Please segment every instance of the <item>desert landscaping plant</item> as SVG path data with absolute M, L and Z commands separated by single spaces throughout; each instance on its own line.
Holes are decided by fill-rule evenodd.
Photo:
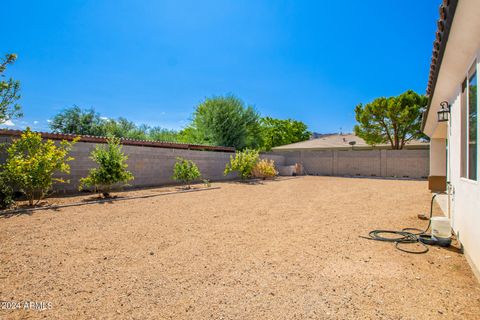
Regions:
M 206 188 L 210 188 L 211 186 L 211 181 L 208 179 L 203 179 L 202 181 L 204 185 Z
M 258 161 L 259 157 L 259 151 L 255 150 L 246 149 L 246 150 L 238 152 L 234 156 L 230 156 L 230 162 L 226 166 L 224 172 L 224 176 L 232 172 L 238 172 L 241 179 L 243 180 L 252 177 L 252 171 L 254 167 Z
M 9 180 L 3 170 L 0 174 L 0 209 L 5 209 L 11 207 L 14 203 L 14 196 L 13 185 Z
M 2 179 L 7 185 L 7 189 L 13 185 L 15 189 L 24 193 L 27 197 L 30 205 L 35 205 L 46 196 L 51 189 L 54 182 L 65 183 L 64 179 L 57 177 L 53 177 L 55 173 L 69 173 L 70 169 L 68 162 L 74 159 L 68 155 L 75 141 L 71 142 L 63 141 L 57 146 L 52 140 L 43 140 L 40 134 L 32 132 L 28 127 L 22 134 L 20 138 L 14 141 L 7 149 L 7 160 L 3 166 Z
M 261 160 L 257 162 L 253 168 L 252 172 L 254 177 L 264 179 L 270 178 L 274 178 L 278 173 L 275 168 L 275 165 L 273 160 L 265 159 L 261 159 Z
M 91 159 L 98 164 L 98 168 L 91 168 L 88 177 L 80 179 L 80 190 L 86 187 L 94 187 L 96 192 L 102 192 L 104 197 L 110 197 L 110 192 L 113 185 L 120 183 L 126 183 L 134 178 L 131 172 L 127 171 L 128 166 L 126 162 L 128 158 L 122 151 L 122 148 L 120 144 L 120 139 L 116 138 L 109 138 L 106 146 L 97 146 L 92 152 L 90 158 Z
M 177 181 L 181 181 L 185 185 L 186 189 L 190 189 L 191 182 L 199 178 L 200 178 L 201 174 L 199 169 L 193 161 L 178 157 L 174 167 L 173 179 Z

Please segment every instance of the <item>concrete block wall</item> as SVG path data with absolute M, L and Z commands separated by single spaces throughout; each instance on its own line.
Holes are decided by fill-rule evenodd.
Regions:
M 409 177 L 414 177 L 427 178 L 429 174 L 429 150 L 385 150 L 386 154 L 386 176 Z
M 337 161 L 338 165 L 337 171 L 335 175 L 345 175 L 368 176 L 382 176 L 381 167 L 381 150 L 369 150 L 367 151 L 338 151 L 337 155 L 338 159 Z
M 202 174 L 202 179 L 208 179 L 214 181 L 233 179 L 237 177 L 234 173 L 227 176 L 222 175 L 225 167 L 233 153 L 225 152 L 198 151 L 190 150 L 162 148 L 139 146 L 123 145 L 123 151 L 128 157 L 128 169 L 136 178 L 129 183 L 132 187 L 144 187 L 164 185 L 175 183 L 172 178 L 173 172 L 173 167 L 177 157 L 182 157 L 189 160 L 193 160 L 199 168 Z M 76 159 L 70 162 L 71 171 L 69 175 L 60 175 L 70 180 L 70 184 L 56 184 L 55 189 L 61 191 L 73 191 L 78 190 L 79 179 L 88 175 L 89 170 L 96 165 L 89 157 L 96 144 L 83 142 L 79 142 L 74 145 L 70 155 Z
M 233 173 L 226 176 L 223 173 L 226 165 L 230 160 L 230 156 L 234 156 L 233 152 L 203 151 L 168 148 L 163 148 L 144 146 L 122 145 L 123 152 L 128 156 L 128 170 L 136 177 L 128 184 L 133 187 L 145 187 L 166 185 L 176 183 L 172 178 L 173 172 L 173 167 L 177 157 L 182 157 L 189 160 L 193 160 L 199 168 L 202 174 L 202 179 L 207 179 L 213 181 L 229 180 L 237 178 L 237 174 Z M 75 159 L 70 162 L 70 174 L 61 174 L 56 175 L 71 182 L 67 184 L 55 184 L 54 189 L 61 192 L 73 192 L 78 191 L 79 181 L 82 177 L 86 177 L 91 169 L 97 165 L 90 158 L 90 153 L 97 145 L 96 143 L 86 142 L 77 142 L 73 147 L 69 155 Z M 285 156 L 274 154 L 261 154 L 260 157 L 274 160 L 276 165 L 283 166 L 285 161 Z M 0 136 L 0 143 L 10 143 L 12 139 L 7 136 Z M 3 163 L 6 158 L 6 153 L 0 151 L 0 162 Z
M 261 153 L 260 156 L 261 159 L 266 159 L 273 160 L 276 167 L 277 166 L 284 166 L 285 164 L 285 156 L 279 154 L 271 153 Z
M 280 155 L 285 158 L 284 165 L 292 165 L 296 163 L 303 164 L 305 173 L 312 175 L 341 176 L 367 176 L 386 177 L 409 178 L 424 178 L 428 177 L 429 167 L 429 149 L 413 150 L 405 150 L 311 150 L 274 152 L 274 154 Z
M 260 157 L 274 160 L 277 166 L 288 166 L 298 163 L 303 164 L 305 173 L 311 175 L 346 176 L 366 176 L 424 178 L 428 176 L 429 166 L 429 150 L 372 150 L 362 151 L 350 150 L 346 151 L 334 150 L 306 150 L 302 151 L 290 151 L 262 153 Z M 143 187 L 165 185 L 175 183 L 172 178 L 173 172 L 173 167 L 177 157 L 182 157 L 194 161 L 198 166 L 202 174 L 202 179 L 208 179 L 212 181 L 228 180 L 236 178 L 237 174 L 223 175 L 224 169 L 230 158 L 235 153 L 227 152 L 199 151 L 193 150 L 127 145 L 123 145 L 123 150 L 128 157 L 128 169 L 136 178 L 129 184 L 134 187 Z M 70 162 L 71 171 L 70 175 L 59 175 L 71 181 L 69 184 L 55 184 L 55 190 L 70 192 L 78 190 L 79 179 L 88 175 L 89 170 L 96 165 L 89 157 L 91 152 L 97 144 L 89 142 L 76 142 L 70 154 L 76 159 Z M 10 137 L 0 137 L 0 143 L 11 142 Z M 3 152 L 0 156 L 1 163 L 6 158 Z

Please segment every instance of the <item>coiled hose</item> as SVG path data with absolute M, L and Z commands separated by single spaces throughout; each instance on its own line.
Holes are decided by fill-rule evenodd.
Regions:
M 419 237 L 426 234 L 430 227 L 431 223 L 431 219 L 433 215 L 433 206 L 434 200 L 438 194 L 433 194 L 431 201 L 430 214 L 427 227 L 423 230 L 415 228 L 405 228 L 400 231 L 390 230 L 373 230 L 369 232 L 368 237 L 360 236 L 362 238 L 370 240 L 382 241 L 387 242 L 391 242 L 395 243 L 395 247 L 399 250 L 407 253 L 416 254 L 423 254 L 428 252 L 429 250 L 428 246 L 424 242 L 419 241 Z M 407 250 L 407 249 L 401 247 L 402 244 L 411 244 L 413 243 L 418 243 L 422 245 L 422 250 L 418 251 Z M 394 235 L 392 236 L 383 236 L 381 235 Z

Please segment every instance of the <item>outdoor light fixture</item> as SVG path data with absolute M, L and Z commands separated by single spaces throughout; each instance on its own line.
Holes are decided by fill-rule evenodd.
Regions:
M 450 108 L 450 106 L 448 102 L 446 101 L 444 101 L 440 103 L 441 108 L 440 111 L 437 112 L 438 116 L 438 122 L 445 122 L 449 120 Z

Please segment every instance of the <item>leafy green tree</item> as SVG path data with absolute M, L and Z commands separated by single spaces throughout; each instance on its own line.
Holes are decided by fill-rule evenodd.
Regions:
M 17 54 L 6 54 L 4 59 L 0 60 L 0 124 L 5 122 L 13 118 L 20 117 L 22 116 L 21 107 L 17 102 L 20 98 L 20 82 L 11 78 L 4 80 L 4 73 L 7 67 L 15 62 L 17 58 Z
M 234 147 L 238 149 L 242 149 L 246 147 L 255 148 L 260 146 L 260 130 L 259 115 L 252 106 L 245 106 L 244 102 L 238 98 L 232 95 L 222 97 L 216 97 L 208 98 L 197 107 L 193 115 L 193 119 L 191 125 L 184 132 L 184 139 L 197 143 L 226 146 Z
M 199 169 L 197 165 L 193 161 L 184 159 L 185 158 L 178 157 L 174 167 L 173 180 L 180 181 L 185 184 L 187 189 L 190 189 L 191 182 L 199 178 L 200 178 L 201 174 Z
M 230 162 L 226 166 L 224 172 L 224 176 L 232 172 L 238 172 L 241 179 L 243 180 L 248 178 L 252 176 L 253 170 L 259 159 L 259 152 L 256 150 L 245 149 L 244 151 L 237 152 L 234 156 L 230 156 Z
M 187 143 L 197 144 L 210 145 L 217 145 L 213 143 L 208 141 L 207 141 L 203 133 L 198 130 L 192 125 L 192 124 L 181 130 L 178 134 L 178 142 Z
M 62 133 L 83 135 L 104 136 L 110 136 L 124 138 L 141 140 L 170 141 L 176 141 L 180 138 L 177 131 L 164 129 L 157 127 L 150 127 L 147 125 L 137 125 L 133 122 L 121 117 L 116 120 L 112 119 L 102 118 L 93 108 L 89 109 L 82 109 L 78 106 L 74 105 L 73 107 L 65 109 L 54 117 L 50 123 L 50 128 L 53 132 Z
M 356 106 L 355 111 L 358 124 L 354 128 L 355 134 L 363 139 L 369 144 L 373 145 L 383 143 L 390 143 L 392 149 L 402 149 L 408 141 L 415 139 L 420 139 L 425 137 L 421 131 L 421 117 L 424 109 L 427 103 L 427 97 L 416 93 L 411 90 L 409 90 L 404 93 L 396 97 L 383 97 L 375 99 L 374 101 L 365 105 L 360 104 Z
M 152 127 L 148 129 L 147 138 L 150 140 L 156 141 L 175 142 L 180 142 L 180 135 L 178 131 L 172 130 L 167 129 L 159 127 Z
M 128 158 L 122 151 L 119 138 L 108 138 L 108 142 L 106 146 L 97 146 L 92 152 L 90 158 L 98 164 L 98 168 L 91 168 L 88 176 L 80 179 L 80 190 L 86 187 L 95 187 L 95 190 L 102 192 L 104 197 L 109 197 L 112 186 L 118 183 L 126 183 L 134 178 L 131 172 L 127 171 L 128 166 L 126 162 Z
M 144 125 L 138 126 L 133 122 L 126 119 L 126 118 L 121 117 L 117 120 L 111 119 L 107 120 L 104 124 L 105 135 L 110 136 L 121 138 L 135 139 L 138 140 L 146 140 L 147 134 L 148 126 Z
M 291 119 L 282 120 L 269 117 L 263 117 L 261 120 L 262 149 L 268 151 L 277 146 L 308 140 L 311 134 L 307 129 L 307 125 L 303 122 Z
M 52 140 L 44 141 L 39 133 L 34 133 L 28 127 L 22 134 L 20 138 L 14 141 L 7 149 L 7 158 L 6 162 L 2 167 L 3 171 L 2 176 L 10 185 L 14 185 L 16 189 L 25 193 L 28 199 L 30 206 L 36 204 L 45 197 L 50 190 L 54 182 L 65 183 L 65 179 L 53 177 L 55 173 L 63 172 L 68 174 L 70 170 L 69 161 L 74 159 L 68 155 L 75 141 L 73 142 L 62 141 L 58 147 Z
M 49 125 L 51 130 L 56 133 L 87 135 L 100 136 L 105 135 L 104 121 L 96 111 L 92 108 L 83 110 L 78 106 L 74 105 L 74 106 L 66 109 L 54 116 Z

